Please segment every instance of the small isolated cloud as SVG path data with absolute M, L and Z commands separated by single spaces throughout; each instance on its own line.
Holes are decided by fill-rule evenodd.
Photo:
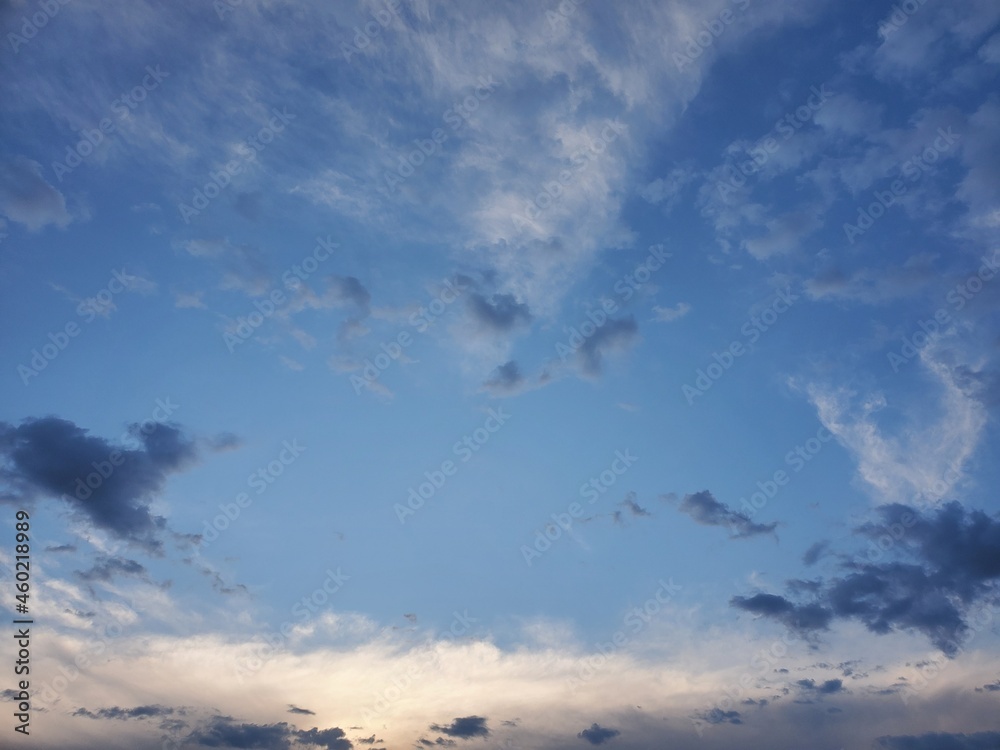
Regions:
M 814 565 L 820 559 L 825 555 L 829 547 L 829 541 L 824 540 L 815 543 L 809 547 L 803 555 L 803 563 L 808 566 Z
M 175 713 L 175 709 L 170 707 L 158 705 L 148 705 L 131 708 L 124 708 L 116 707 L 103 708 L 93 711 L 83 708 L 77 709 L 72 715 L 95 719 L 127 720 L 132 719 L 143 719 L 154 717 L 170 716 Z
M 467 299 L 467 308 L 478 330 L 483 333 L 492 334 L 502 334 L 527 325 L 532 321 L 533 317 L 527 304 L 519 302 L 512 294 L 494 294 L 488 297 L 478 292 L 471 292 Z
M 711 492 L 705 490 L 696 493 L 685 495 L 677 509 L 688 515 L 697 523 L 708 526 L 723 526 L 729 529 L 731 538 L 747 538 L 758 535 L 767 534 L 773 534 L 778 522 L 763 524 L 753 522 L 747 514 L 733 510 L 716 499 Z
M 577 736 L 585 740 L 593 745 L 599 745 L 621 734 L 619 730 L 602 727 L 595 722 L 591 727 L 580 732 Z
M 646 509 L 639 505 L 636 500 L 636 492 L 629 492 L 619 505 L 627 510 L 632 517 L 651 517 L 652 514 Z
M 495 395 L 509 395 L 520 392 L 525 384 L 525 380 L 516 361 L 512 360 L 498 366 L 483 384 L 483 389 Z
M 487 719 L 483 717 L 474 716 L 455 718 L 452 723 L 448 725 L 433 724 L 429 727 L 431 731 L 439 732 L 448 736 L 464 739 L 479 737 L 485 737 L 489 735 L 490 731 L 486 725 Z
M 288 708 L 288 712 L 293 714 L 308 715 L 315 715 L 315 712 L 307 709 L 301 708 L 291 704 L 289 704 Z
M 829 695 L 838 693 L 843 691 L 843 681 L 839 679 L 832 679 L 819 683 L 812 679 L 801 679 L 795 683 L 803 692 L 821 695 Z
M 174 291 L 174 306 L 180 309 L 205 309 L 206 306 L 203 300 L 204 292 L 200 291 L 187 292 L 179 291 Z
M 713 725 L 726 724 L 743 724 L 740 712 L 733 710 L 725 711 L 717 707 L 704 712 L 695 714 L 695 719 L 702 722 Z
M 22 224 L 32 231 L 36 231 L 50 224 L 63 228 L 69 224 L 73 218 L 67 210 L 64 196 L 54 187 L 45 180 L 41 164 L 21 156 L 10 158 L 0 158 L 0 213 L 12 221 Z
M 680 302 L 673 307 L 668 307 L 654 306 L 653 310 L 655 317 L 652 319 L 657 322 L 672 322 L 678 320 L 686 315 L 692 309 L 690 304 L 684 302 Z

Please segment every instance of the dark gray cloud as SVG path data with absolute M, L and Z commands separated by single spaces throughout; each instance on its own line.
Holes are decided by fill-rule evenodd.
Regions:
M 636 500 L 637 496 L 635 492 L 629 492 L 620 504 L 623 507 L 634 517 L 651 517 L 652 514 L 646 509 L 639 505 Z
M 931 733 L 915 736 L 884 736 L 877 739 L 875 747 L 887 750 L 995 750 L 1000 747 L 1000 732 L 983 732 L 973 734 Z
M 345 276 L 332 275 L 327 277 L 328 287 L 328 293 L 332 301 L 338 305 L 354 305 L 366 314 L 368 313 L 371 300 L 371 294 L 357 278 L 352 276 Z
M 599 745 L 615 737 L 620 735 L 620 731 L 615 729 L 605 728 L 594 722 L 591 727 L 580 732 L 577 736 L 594 745 Z
M 803 563 L 808 566 L 814 565 L 818 560 L 822 558 L 829 548 L 829 542 L 824 540 L 815 543 L 809 547 L 803 555 Z
M 446 735 L 465 739 L 476 737 L 485 737 L 489 735 L 490 731 L 486 725 L 487 719 L 483 717 L 475 716 L 457 718 L 449 725 L 445 725 L 433 724 L 429 727 L 432 731 L 439 732 Z
M 996 682 L 983 685 L 984 686 L 975 688 L 976 692 L 1000 692 L 1000 680 L 996 681 Z
M 46 552 L 60 553 L 64 552 L 68 552 L 72 553 L 77 551 L 76 545 L 70 544 L 64 544 L 60 545 L 52 546 L 47 546 L 45 549 Z
M 315 712 L 310 710 L 298 707 L 290 704 L 288 707 L 288 712 L 293 714 L 310 715 L 315 715 Z
M 345 736 L 344 732 L 339 728 L 320 729 L 315 728 L 307 730 L 296 730 L 294 734 L 297 744 L 314 745 L 329 750 L 350 750 L 354 746 Z
M 917 510 L 897 503 L 878 509 L 880 520 L 857 527 L 854 533 L 870 541 L 864 554 L 841 563 L 844 574 L 818 583 L 809 602 L 800 605 L 780 595 L 762 594 L 749 598 L 733 597 L 732 606 L 774 619 L 803 635 L 827 628 L 834 618 L 859 620 L 873 633 L 884 634 L 899 630 L 920 632 L 949 657 L 956 656 L 969 629 L 967 616 L 974 603 L 997 596 L 996 578 L 1000 578 L 1000 520 L 952 502 L 926 515 Z M 805 590 L 790 586 L 795 594 Z
M 467 301 L 467 308 L 473 320 L 481 331 L 492 334 L 505 333 L 528 324 L 532 321 L 533 317 L 527 304 L 518 302 L 512 294 L 494 294 L 488 297 L 479 292 L 470 292 Z
M 228 748 L 244 750 L 304 750 L 318 747 L 327 750 L 351 750 L 353 743 L 347 739 L 343 730 L 339 728 L 320 729 L 316 728 L 304 730 L 284 722 L 265 724 L 241 723 L 228 716 L 214 716 L 205 725 L 191 733 L 187 738 L 187 742 L 192 742 L 201 747 Z
M 129 428 L 136 447 L 126 448 L 92 435 L 72 422 L 54 417 L 25 420 L 19 427 L 0 421 L 0 480 L 14 491 L 4 493 L 2 499 L 22 502 L 42 497 L 59 497 L 94 525 L 111 533 L 120 539 L 154 551 L 163 547 L 159 537 L 166 528 L 166 519 L 152 513 L 149 506 L 163 488 L 168 476 L 193 462 L 197 457 L 194 442 L 184 436 L 176 425 L 147 422 L 141 430 L 138 424 Z
M 510 395 L 521 391 L 526 381 L 516 361 L 512 360 L 498 366 L 483 384 L 483 389 L 496 395 Z
M 733 710 L 725 711 L 717 707 L 704 712 L 695 714 L 695 719 L 702 722 L 714 725 L 723 724 L 743 724 L 740 712 Z
M 134 560 L 118 556 L 99 555 L 90 569 L 75 572 L 79 578 L 88 582 L 109 582 L 116 577 L 131 577 L 150 582 L 148 570 L 142 564 Z
M 638 326 L 633 316 L 620 319 L 608 319 L 606 323 L 595 331 L 590 337 L 585 339 L 577 351 L 579 365 L 583 374 L 589 377 L 597 377 L 601 374 L 604 356 L 609 352 L 626 350 L 636 341 L 638 334 Z
M 731 538 L 746 538 L 758 535 L 773 533 L 778 523 L 761 524 L 753 522 L 749 516 L 744 513 L 732 510 L 725 504 L 717 500 L 710 491 L 705 490 L 696 493 L 685 495 L 677 509 L 688 515 L 699 524 L 710 526 L 723 526 L 728 528 Z
M 50 223 L 63 228 L 73 220 L 67 209 L 63 195 L 44 178 L 42 164 L 21 156 L 10 158 L 0 157 L 0 213 L 13 221 L 23 224 L 30 230 L 38 230 Z
M 79 708 L 72 715 L 96 719 L 128 720 L 133 719 L 143 719 L 154 717 L 172 716 L 175 712 L 174 708 L 155 704 L 153 705 L 139 706 L 132 708 L 109 707 L 91 711 L 85 708 Z
M 843 691 L 843 681 L 839 679 L 832 679 L 819 683 L 812 679 L 801 679 L 795 683 L 805 692 L 814 693 L 820 695 L 828 695 L 837 693 Z

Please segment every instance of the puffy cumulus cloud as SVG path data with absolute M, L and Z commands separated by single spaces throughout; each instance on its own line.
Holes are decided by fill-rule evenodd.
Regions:
M 63 228 L 71 222 L 73 217 L 69 214 L 64 196 L 43 178 L 41 164 L 21 156 L 0 157 L 0 213 L 12 221 L 22 224 L 32 231 L 36 231 L 50 224 Z
M 130 433 L 136 447 L 128 448 L 90 434 L 72 422 L 54 417 L 28 419 L 17 426 L 0 422 L 0 458 L 3 462 L 0 475 L 13 490 L 5 498 L 22 502 L 44 497 L 60 498 L 95 527 L 108 531 L 119 539 L 153 551 L 162 548 L 161 536 L 167 528 L 166 518 L 153 513 L 151 506 L 170 476 L 194 462 L 197 457 L 195 443 L 176 426 L 157 422 L 131 426 Z M 124 563 L 107 560 L 104 566 L 95 568 L 91 574 L 100 577 L 113 571 L 127 572 Z
M 922 513 L 914 508 L 897 504 L 878 508 L 879 520 L 861 525 L 854 532 L 870 541 L 865 554 L 840 563 L 845 573 L 805 588 L 789 585 L 790 590 L 813 592 L 813 600 L 799 604 L 781 595 L 763 593 L 750 597 L 735 596 L 730 604 L 739 609 L 776 620 L 805 638 L 828 629 L 835 619 L 860 621 L 871 633 L 882 634 L 911 630 L 922 634 L 947 656 L 956 657 L 970 628 L 968 618 L 971 608 L 980 601 L 993 599 L 998 593 L 996 582 L 1000 575 L 1000 519 L 952 502 L 933 512 Z
M 591 727 L 580 732 L 577 736 L 585 740 L 593 745 L 600 745 L 620 735 L 620 730 L 603 727 L 597 723 L 593 723 Z
M 455 718 L 449 725 L 432 724 L 428 729 L 453 737 L 464 739 L 489 736 L 490 731 L 487 725 L 487 719 L 479 716 L 470 716 L 466 717 Z
M 748 538 L 754 536 L 774 533 L 777 526 L 777 522 L 763 524 L 754 522 L 746 513 L 735 511 L 716 499 L 710 491 L 704 490 L 691 494 L 686 494 L 677 506 L 679 511 L 689 516 L 697 523 L 708 526 L 721 526 L 729 529 L 731 538 Z M 666 494 L 663 498 L 676 503 L 676 496 Z

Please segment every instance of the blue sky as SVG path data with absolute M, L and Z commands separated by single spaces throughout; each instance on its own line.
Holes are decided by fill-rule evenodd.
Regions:
M 5 394 L 0 420 L 0 490 L 8 539 L 0 563 L 14 581 L 17 510 L 29 513 L 33 628 L 30 735 L 15 740 L 36 748 L 393 748 L 426 746 L 764 748 L 980 748 L 997 746 L 999 527 L 996 463 L 1000 300 L 1000 7 L 988 0 L 794 3 L 783 0 L 629 3 L 241 2 L 159 3 L 10 2 L 2 12 L 0 243 Z

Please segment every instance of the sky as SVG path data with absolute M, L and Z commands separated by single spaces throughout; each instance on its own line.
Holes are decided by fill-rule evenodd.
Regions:
M 649 749 L 981 750 L 1000 747 L 1000 432 L 1000 6 L 992 0 L 697 0 L 544 2 L 11 0 L 0 8 L 0 354 L 0 546 L 4 747 L 70 750 L 347 750 L 446 747 L 492 750 Z

